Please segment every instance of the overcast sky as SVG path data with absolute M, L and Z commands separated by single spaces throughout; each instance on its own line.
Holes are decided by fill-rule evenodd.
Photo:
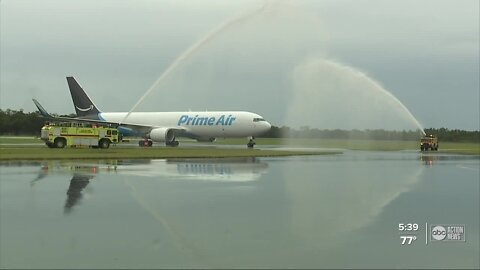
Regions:
M 441 127 L 480 130 L 479 102 L 479 0 L 429 1 L 424 0 L 276 1 L 222 1 L 218 0 L 178 1 L 9 1 L 1 0 L 0 8 L 0 108 L 36 110 L 31 98 L 35 97 L 51 112 L 74 113 L 65 77 L 73 75 L 103 111 L 128 111 L 177 57 L 215 29 L 219 30 L 190 55 L 137 108 L 141 111 L 229 110 L 245 110 L 259 113 L 275 125 L 309 126 L 323 128 L 363 128 L 416 129 L 414 122 L 402 106 L 383 90 L 389 91 L 413 114 L 424 127 Z

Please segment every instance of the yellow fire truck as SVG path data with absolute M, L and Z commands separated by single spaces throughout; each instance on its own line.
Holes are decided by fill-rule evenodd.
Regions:
M 438 138 L 433 135 L 427 135 L 423 137 L 422 136 L 420 143 L 420 150 L 423 151 L 428 151 L 429 149 L 433 151 L 438 151 L 439 144 L 438 142 Z
M 86 123 L 66 122 L 60 123 L 46 123 L 41 130 L 41 138 L 49 148 L 63 148 L 66 146 L 72 146 L 77 147 L 86 146 L 94 148 L 109 148 L 110 144 L 115 144 L 119 142 L 119 134 L 116 128 L 102 126 L 98 126 Z

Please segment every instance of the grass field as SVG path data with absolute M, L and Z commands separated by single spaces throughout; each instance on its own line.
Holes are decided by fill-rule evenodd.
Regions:
M 419 150 L 419 141 L 405 141 L 369 140 L 358 140 L 336 139 L 291 139 L 285 140 L 277 138 L 258 138 L 256 141 L 258 145 L 288 145 L 306 147 L 343 149 L 354 150 L 388 151 L 411 150 Z M 467 143 L 445 142 L 440 142 L 440 147 L 438 153 L 448 153 L 467 154 L 480 155 L 480 143 Z M 220 139 L 215 143 L 222 144 L 245 144 L 245 139 Z
M 104 158 L 200 158 L 276 156 L 309 155 L 342 153 L 339 149 L 385 151 L 418 150 L 420 144 L 415 141 L 386 141 L 331 139 L 291 139 L 287 141 L 276 138 L 258 138 L 256 143 L 260 146 L 282 146 L 322 148 L 333 150 L 319 151 L 292 151 L 280 150 L 224 148 L 185 146 L 181 146 L 177 148 L 163 147 L 144 148 L 116 146 L 109 149 L 70 148 L 60 149 L 51 149 L 46 147 L 40 139 L 31 137 L 0 137 L 0 160 L 21 159 L 68 159 L 72 158 L 81 159 Z M 440 142 L 440 149 L 437 153 L 450 153 L 480 155 L 480 143 L 460 143 Z M 246 139 L 220 139 L 211 145 L 246 145 Z
M 3 144 L 23 144 L 40 143 L 44 143 L 38 138 L 22 136 L 15 137 L 13 136 L 0 136 L 0 145 Z
M 28 160 L 51 159 L 104 159 L 127 158 L 147 159 L 154 158 L 214 158 L 237 157 L 265 157 L 278 156 L 309 155 L 336 154 L 342 152 L 328 151 L 291 151 L 269 150 L 247 149 L 236 149 L 183 147 L 174 148 L 166 147 L 140 148 L 128 147 L 112 147 L 108 149 L 73 148 L 57 149 L 52 149 L 45 147 L 23 147 L 19 148 L 11 147 L 6 148 L 0 148 L 0 160 Z

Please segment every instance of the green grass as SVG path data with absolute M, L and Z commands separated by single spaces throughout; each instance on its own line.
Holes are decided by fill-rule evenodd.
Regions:
M 116 146 L 109 149 L 91 149 L 85 148 L 77 149 L 73 148 L 59 149 L 50 149 L 43 145 L 41 139 L 30 137 L 0 137 L 0 160 L 13 159 L 44 159 L 93 158 L 180 158 L 195 157 L 199 158 L 224 157 L 269 156 L 304 155 L 331 153 L 333 151 L 319 151 L 315 152 L 307 151 L 290 151 L 247 149 L 223 149 L 191 146 L 187 147 L 181 145 L 177 148 L 162 147 L 146 148 Z M 356 140 L 334 139 L 291 139 L 287 141 L 277 138 L 258 138 L 256 143 L 260 146 L 282 146 L 286 145 L 290 146 L 335 149 L 383 151 L 415 150 L 419 150 L 419 142 L 415 141 Z M 480 143 L 462 143 L 440 142 L 440 148 L 438 153 L 448 153 L 480 155 Z M 246 139 L 219 139 L 211 145 L 246 145 Z M 40 145 L 21 145 L 38 143 Z
M 39 138 L 30 137 L 24 136 L 26 137 L 20 136 L 0 136 L 0 144 L 24 144 L 39 143 L 43 143 L 41 139 Z
M 108 149 L 74 148 L 53 149 L 45 147 L 22 147 L 16 148 L 12 147 L 4 148 L 0 148 L 0 160 L 30 160 L 53 159 L 104 159 L 127 158 L 145 159 L 156 158 L 214 158 L 237 157 L 266 157 L 281 156 L 304 155 L 336 154 L 341 152 L 329 151 L 289 151 L 271 150 L 208 148 L 204 147 L 197 148 L 193 147 L 180 147 L 176 148 L 164 147 L 140 148 L 141 147 L 112 147 Z
M 286 145 L 306 147 L 327 148 L 332 148 L 354 150 L 387 151 L 414 150 L 419 150 L 419 141 L 378 140 L 365 140 L 329 139 L 286 139 L 286 140 L 278 138 L 258 138 L 256 141 L 258 145 L 272 145 L 277 146 Z M 472 143 L 442 142 L 440 141 L 439 153 L 448 153 L 467 154 L 480 155 L 480 143 Z M 245 144 L 245 139 L 220 139 L 215 143 L 220 144 Z
M 480 143 L 465 143 L 447 142 L 441 143 L 440 141 L 439 146 L 439 152 L 452 153 L 467 154 L 476 155 L 480 155 Z

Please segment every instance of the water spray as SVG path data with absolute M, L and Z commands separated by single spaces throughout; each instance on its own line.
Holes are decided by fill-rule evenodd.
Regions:
M 358 77 L 367 81 L 376 87 L 374 88 L 395 102 L 407 115 L 414 123 L 422 133 L 424 137 L 426 134 L 422 126 L 405 105 L 395 96 L 384 88 L 379 83 L 368 76 L 364 73 L 349 66 L 342 65 L 338 63 L 331 61 L 326 60 L 326 62 L 332 65 L 335 65 L 343 69 L 347 69 L 349 71 L 353 73 Z
M 266 4 L 251 12 L 247 13 L 243 13 L 239 15 L 232 18 L 226 20 L 213 29 L 192 45 L 175 59 L 146 92 L 135 104 L 126 115 L 120 123 L 124 123 L 129 116 L 144 99 L 165 80 L 176 70 L 188 59 L 195 53 L 201 49 L 213 39 L 227 29 L 235 25 L 239 24 L 248 20 L 256 16 L 265 10 Z
M 420 132 L 425 135 L 423 128 L 418 121 L 401 101 L 390 92 L 385 89 L 376 81 L 364 73 L 352 67 L 319 57 L 314 57 L 307 60 L 296 67 L 294 73 L 295 88 L 292 106 L 289 112 L 289 122 L 298 123 L 309 124 L 306 115 L 312 118 L 309 120 L 318 121 L 327 120 L 329 114 L 338 112 L 339 108 L 345 107 L 341 111 L 342 115 L 336 114 L 335 123 L 341 123 L 343 124 L 351 122 L 355 125 L 364 121 L 381 121 L 382 117 L 382 111 L 373 115 L 368 114 L 374 112 L 375 106 L 380 106 L 379 108 L 389 108 L 396 109 L 409 122 L 415 125 Z M 345 118 L 345 114 L 350 112 L 352 117 Z M 371 115 L 378 118 L 369 118 Z M 327 118 L 321 118 L 327 116 Z

